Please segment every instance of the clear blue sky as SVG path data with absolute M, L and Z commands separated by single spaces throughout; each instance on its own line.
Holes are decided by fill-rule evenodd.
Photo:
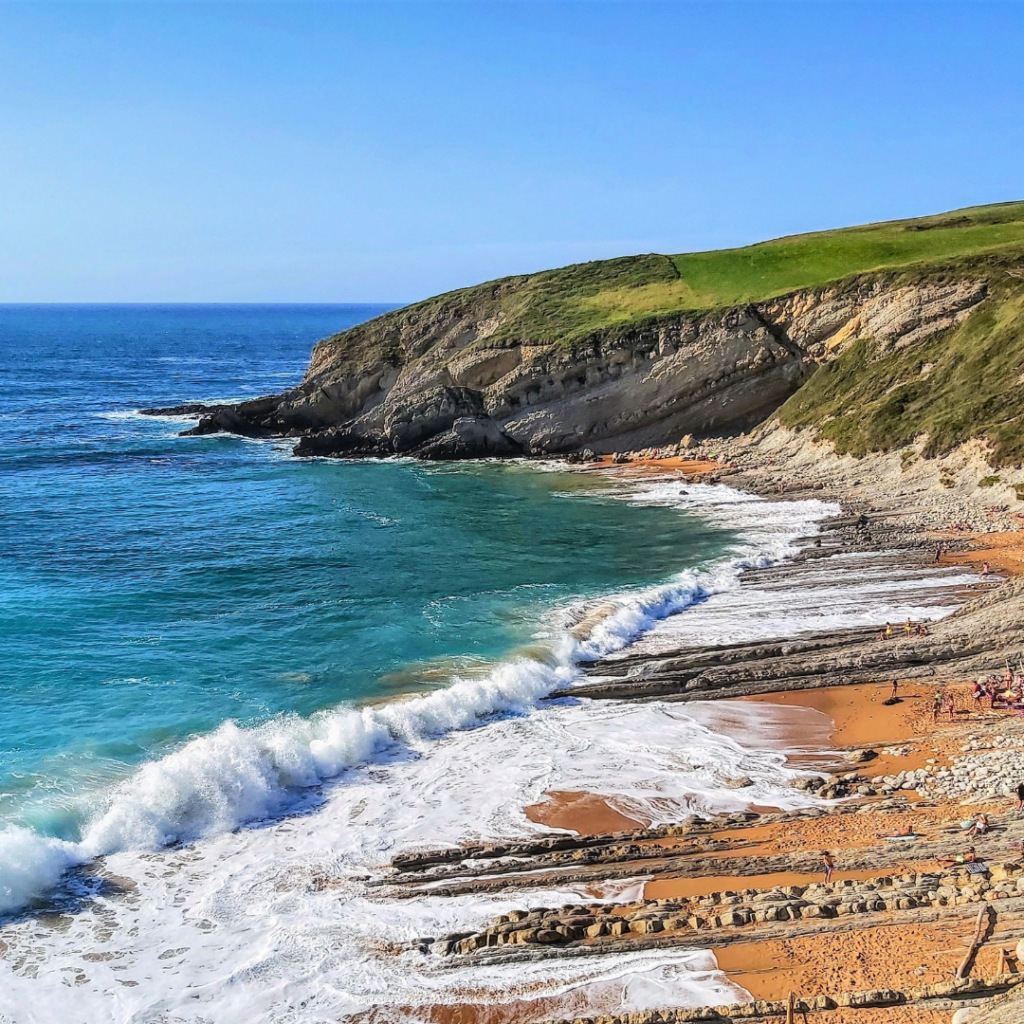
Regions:
M 404 301 L 502 275 L 626 253 L 709 249 L 818 228 L 906 216 L 1024 196 L 1024 3 L 716 2 L 386 2 L 270 3 L 0 3 L 0 301 Z

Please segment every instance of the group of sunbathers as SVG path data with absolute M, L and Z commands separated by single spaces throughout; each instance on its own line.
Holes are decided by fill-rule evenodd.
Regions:
M 973 683 L 971 693 L 976 707 L 980 707 L 983 700 L 987 698 L 990 702 L 990 707 L 994 709 L 998 707 L 1017 710 L 1024 709 L 1024 672 L 1015 672 L 1008 667 L 1002 675 L 994 674 L 984 678 L 980 678 Z
M 914 624 L 908 616 L 902 628 L 902 634 L 907 638 L 918 636 L 923 637 L 929 635 L 927 627 L 923 622 Z M 901 632 L 895 627 L 891 623 L 887 622 L 884 629 L 878 636 L 878 640 L 889 640 L 893 639 Z

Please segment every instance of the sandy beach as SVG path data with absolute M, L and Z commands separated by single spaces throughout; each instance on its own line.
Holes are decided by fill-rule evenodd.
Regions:
M 523 848 L 523 870 L 556 872 L 550 877 L 570 877 L 561 866 L 586 853 L 588 892 L 597 895 L 634 872 L 640 883 L 635 896 L 617 905 L 583 905 L 527 916 L 524 924 L 501 924 L 456 946 L 506 957 L 542 932 L 519 931 L 532 921 L 582 948 L 637 949 L 669 943 L 709 947 L 726 976 L 757 1000 L 826 999 L 834 1008 L 815 1015 L 825 1024 L 946 1024 L 955 1005 L 937 995 L 962 966 L 973 928 L 973 901 L 994 906 L 1002 898 L 1016 921 L 1015 886 L 988 882 L 984 899 L 940 857 L 955 858 L 975 843 L 988 871 L 996 863 L 1005 878 L 1023 870 L 1017 836 L 1024 837 L 1007 797 L 987 798 L 982 790 L 968 801 L 932 791 L 971 750 L 989 751 L 1024 742 L 1020 718 L 972 700 L 970 686 L 979 657 L 959 669 L 919 671 L 908 653 L 941 641 L 905 634 L 900 621 L 892 640 L 878 639 L 880 630 L 841 642 L 863 652 L 873 681 L 852 683 L 848 657 L 823 685 L 761 686 L 752 679 L 744 693 L 713 704 L 711 722 L 729 723 L 729 705 L 772 707 L 776 740 L 793 768 L 825 779 L 818 794 L 838 793 L 822 813 L 794 813 L 749 802 L 749 814 L 652 828 L 606 792 L 551 791 L 524 812 L 530 820 L 579 836 L 580 853 L 539 854 Z M 950 597 L 958 603 L 996 592 L 1000 580 L 1024 570 L 1024 535 L 1015 531 L 935 531 L 911 524 L 911 544 L 924 548 L 921 571 L 958 564 L 978 571 L 988 561 L 992 575 Z M 642 455 L 628 462 L 603 460 L 600 469 L 617 474 L 669 474 L 704 480 L 733 472 L 725 460 Z M 1018 969 L 1005 928 L 998 923 L 971 961 L 968 975 L 1011 985 Z M 899 1006 L 835 1006 L 838 993 L 908 992 Z M 805 909 L 783 925 L 755 910 L 760 899 L 800 898 Z M 970 840 L 961 825 L 985 812 L 995 826 L 989 835 Z M 891 888 L 922 895 L 876 901 L 873 915 L 871 893 Z M 935 713 L 936 694 L 953 699 L 954 715 Z M 835 917 L 836 909 L 856 912 L 866 905 L 869 919 Z M 823 885 L 825 852 L 835 864 L 829 885 Z M 841 892 L 852 893 L 853 903 L 838 907 Z M 616 866 L 600 882 L 602 861 Z M 617 697 L 629 688 L 619 684 L 606 692 Z M 898 681 L 896 702 L 891 702 L 892 680 Z M 739 911 L 710 915 L 731 904 Z M 927 557 L 942 544 L 939 560 Z M 885 838 L 910 833 L 910 841 Z M 600 683 L 588 691 L 603 697 Z

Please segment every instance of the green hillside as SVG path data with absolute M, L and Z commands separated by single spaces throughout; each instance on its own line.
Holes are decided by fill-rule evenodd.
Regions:
M 610 316 L 632 317 L 638 314 L 721 307 L 770 298 L 796 289 L 816 286 L 873 270 L 939 262 L 1011 246 L 1024 245 L 1024 201 L 961 210 L 941 215 L 793 236 L 741 248 L 680 255 L 670 258 L 676 272 L 675 281 L 660 280 L 649 284 L 604 288 L 587 301 L 587 305 L 605 310 Z
M 992 275 L 989 297 L 963 325 L 903 350 L 881 353 L 873 340 L 861 340 L 836 359 L 819 367 L 809 381 L 781 407 L 777 415 L 782 424 L 795 428 L 813 427 L 821 437 L 832 440 L 840 453 L 865 454 L 910 446 L 922 433 L 928 436 L 925 455 L 938 455 L 973 437 L 985 438 L 993 446 L 993 464 L 1024 464 L 1024 269 L 1006 267 Z
M 328 339 L 318 346 L 318 365 L 342 377 L 383 359 L 396 367 L 421 357 L 453 323 L 474 334 L 482 323 L 489 328 L 467 346 L 488 349 L 518 345 L 571 347 L 601 339 L 610 340 L 674 314 L 707 312 L 831 283 L 851 288 L 865 275 L 884 273 L 892 285 L 931 279 L 984 278 L 991 296 L 962 324 L 903 350 L 883 352 L 868 338 L 821 367 L 777 412 L 781 421 L 792 427 L 813 427 L 845 453 L 900 448 L 927 433 L 931 453 L 943 452 L 974 435 L 991 440 L 997 461 L 1024 462 L 1024 424 L 1020 415 L 1024 369 L 1024 201 L 964 209 L 939 215 L 787 237 L 742 248 L 671 256 L 649 254 L 594 262 L 494 281 L 444 294 L 394 311 Z
M 975 436 L 991 442 L 996 464 L 1024 463 L 1024 273 L 1015 268 L 1024 266 L 1024 202 L 963 209 L 935 216 L 788 237 L 743 248 L 665 257 L 649 256 L 584 265 L 541 276 L 542 295 L 524 296 L 521 317 L 508 330 L 555 328 L 551 341 L 570 341 L 581 334 L 681 311 L 700 311 L 752 302 L 877 271 L 898 270 L 907 281 L 948 273 L 984 274 L 990 281 L 991 299 L 961 326 L 902 352 L 881 353 L 874 342 L 866 339 L 824 366 L 779 410 L 779 420 L 790 427 L 813 427 L 842 453 L 862 454 L 907 446 L 922 434 L 929 435 L 927 454 L 939 454 Z
M 711 309 L 768 298 L 867 272 L 892 268 L 921 268 L 971 255 L 1017 247 L 1024 249 L 1024 201 L 961 210 L 942 215 L 792 236 L 741 248 L 669 256 L 650 254 L 594 262 L 498 280 L 440 295 L 382 317 L 384 325 L 413 317 L 423 319 L 456 315 L 470 307 L 480 320 L 499 315 L 503 324 L 486 342 L 490 346 L 519 343 L 568 345 L 592 335 L 673 313 Z M 358 328 L 337 337 L 358 348 L 364 332 Z

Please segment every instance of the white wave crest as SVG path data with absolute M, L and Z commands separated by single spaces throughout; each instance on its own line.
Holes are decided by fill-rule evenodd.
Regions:
M 498 665 L 488 677 L 479 680 L 461 679 L 447 688 L 413 699 L 358 709 L 338 709 L 305 718 L 290 715 L 248 730 L 228 721 L 211 734 L 195 739 L 176 752 L 148 764 L 111 792 L 108 809 L 90 825 L 80 846 L 87 856 L 97 856 L 123 849 L 154 848 L 178 841 L 199 838 L 282 812 L 298 790 L 313 786 L 350 768 L 415 752 L 446 733 L 474 726 L 490 714 L 523 714 L 568 676 L 564 665 L 549 666 L 527 658 Z
M 673 482 L 644 485 L 623 496 L 638 503 L 671 503 L 709 509 L 712 515 L 744 531 L 734 556 L 702 572 L 686 570 L 669 583 L 612 596 L 584 638 L 559 630 L 545 659 L 519 658 L 498 663 L 485 678 L 458 678 L 448 687 L 414 698 L 357 709 L 342 707 L 309 716 L 285 715 L 257 727 L 243 728 L 230 721 L 161 759 L 147 764 L 107 794 L 78 844 L 62 844 L 64 866 L 124 850 L 154 849 L 219 833 L 284 812 L 301 792 L 357 767 L 425 753 L 431 743 L 457 731 L 473 728 L 493 716 L 527 715 L 554 689 L 570 686 L 580 675 L 578 665 L 620 650 L 667 617 L 734 586 L 743 567 L 766 564 L 792 553 L 794 540 L 835 509 L 816 501 L 779 506 L 723 487 L 685 488 Z M 19 880 L 26 857 L 0 858 L 0 891 L 36 893 L 59 878 L 59 859 L 54 855 L 46 857 L 34 888 Z M 27 844 L 52 842 L 21 829 Z M 8 880 L 11 863 L 16 877 Z
M 10 826 L 0 830 L 0 914 L 15 910 L 30 900 L 41 896 L 54 887 L 65 871 L 86 859 L 73 843 L 44 836 L 25 828 Z

